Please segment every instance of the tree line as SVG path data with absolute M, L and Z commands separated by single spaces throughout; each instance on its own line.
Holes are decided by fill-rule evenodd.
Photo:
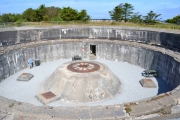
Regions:
M 79 12 L 77 10 L 70 7 L 65 7 L 61 8 L 52 6 L 51 7 L 47 7 L 43 4 L 36 9 L 29 8 L 25 10 L 22 14 L 16 14 L 8 13 L 0 15 L 0 22 L 31 22 L 50 21 L 87 21 L 91 19 L 89 15 L 87 13 L 85 9 L 84 9 Z M 126 3 L 121 3 L 113 8 L 113 10 L 109 11 L 110 16 L 112 20 L 114 20 L 118 22 L 120 21 L 138 23 L 147 23 L 152 24 L 156 23 L 162 19 L 158 17 L 162 16 L 160 15 L 162 14 L 158 14 L 153 11 L 152 10 L 148 12 L 146 16 L 143 16 L 137 12 L 138 13 L 134 13 L 134 7 L 132 4 Z M 165 22 L 177 24 L 178 22 L 180 25 L 180 15 L 178 15 L 173 18 L 169 19 L 168 18 Z
M 118 5 L 113 8 L 113 10 L 109 11 L 109 13 L 111 17 L 111 19 L 112 19 L 118 22 L 119 21 L 129 22 L 138 23 L 144 23 L 153 24 L 158 22 L 161 21 L 161 18 L 158 18 L 162 15 L 160 14 L 158 14 L 151 10 L 152 11 L 148 12 L 146 16 L 143 16 L 137 12 L 138 13 L 134 13 L 134 11 L 133 13 L 134 7 L 132 4 L 126 3 L 122 3 Z M 165 20 L 165 22 L 177 24 L 180 20 L 180 15 L 176 16 L 174 18 Z
M 22 14 L 15 14 L 9 13 L 0 15 L 0 22 L 32 22 L 49 21 L 73 21 L 75 20 L 86 21 L 90 20 L 90 17 L 84 9 L 79 12 L 77 10 L 70 7 L 65 7 L 61 8 L 52 6 L 51 7 L 47 7 L 43 4 L 36 9 L 29 8 L 25 10 Z
M 180 15 L 178 15 L 170 19 L 167 19 L 166 22 L 176 24 L 180 24 Z

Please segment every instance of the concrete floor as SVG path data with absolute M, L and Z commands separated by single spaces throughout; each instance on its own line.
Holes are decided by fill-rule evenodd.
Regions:
M 122 62 L 110 61 L 111 60 L 96 59 L 95 61 L 101 62 L 107 65 L 117 77 L 121 80 L 122 88 L 121 94 L 119 94 L 109 99 L 102 101 L 90 103 L 83 104 L 81 103 L 73 103 L 66 101 L 61 100 L 53 102 L 47 105 L 54 106 L 88 106 L 105 105 L 120 104 L 139 100 L 154 96 L 158 94 L 172 90 L 172 88 L 164 81 L 158 78 L 151 77 L 151 78 L 158 87 L 156 88 L 143 88 L 139 82 L 138 81 L 145 77 L 141 76 L 141 73 L 144 69 L 137 66 Z M 2 82 L 0 84 L 0 96 L 3 96 L 7 98 L 16 100 L 21 102 L 25 102 L 33 104 L 37 106 L 41 106 L 42 105 L 34 96 L 38 94 L 44 92 L 42 86 L 43 85 L 45 80 L 50 77 L 51 74 L 55 71 L 58 66 L 66 62 L 68 62 L 72 60 L 70 59 L 65 59 L 61 60 L 57 60 L 52 62 L 44 63 L 43 63 L 39 66 L 35 67 L 32 69 L 28 68 L 18 72 L 16 74 L 12 75 Z M 33 74 L 34 76 L 31 80 L 27 82 L 21 81 L 17 81 L 18 76 L 25 72 Z

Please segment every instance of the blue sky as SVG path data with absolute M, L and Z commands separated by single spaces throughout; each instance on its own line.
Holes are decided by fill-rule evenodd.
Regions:
M 79 11 L 83 9 L 87 10 L 87 12 L 91 17 L 93 19 L 110 19 L 110 15 L 109 15 L 108 11 L 113 10 L 113 8 L 121 3 L 129 3 L 133 5 L 135 10 L 134 11 L 134 12 L 138 12 L 143 15 L 145 15 L 151 10 L 153 10 L 155 13 L 162 14 L 160 17 L 163 20 L 165 20 L 169 18 L 173 18 L 175 16 L 180 15 L 180 0 L 1 0 L 0 5 L 0 14 L 7 13 L 21 13 L 28 8 L 30 8 L 30 7 L 34 9 L 38 8 L 41 4 L 44 4 L 48 7 L 53 6 L 63 8 L 61 7 L 66 7 L 70 6 L 70 7 Z

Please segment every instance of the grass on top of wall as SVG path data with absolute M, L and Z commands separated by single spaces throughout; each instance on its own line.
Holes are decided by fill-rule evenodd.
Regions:
M 157 23 L 152 25 L 143 23 L 137 23 L 125 22 L 127 23 L 123 22 L 118 22 L 102 21 L 91 21 L 87 22 L 79 21 L 44 21 L 40 22 L 30 22 L 14 23 L 0 23 L 0 28 L 11 27 L 15 27 L 19 26 L 17 27 L 26 26 L 36 26 L 40 27 L 47 26 L 108 26 L 125 27 L 136 27 L 153 28 L 167 29 L 180 30 L 180 25 L 175 24 L 163 23 Z

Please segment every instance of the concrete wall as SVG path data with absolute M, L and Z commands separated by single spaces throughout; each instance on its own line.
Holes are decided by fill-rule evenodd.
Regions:
M 8 45 L 15 44 L 17 40 L 17 31 L 0 31 L 0 46 L 3 45 Z
M 82 57 L 86 57 L 87 55 L 86 53 L 82 53 L 81 51 L 82 49 L 80 48 L 84 48 L 84 44 L 86 44 L 87 43 L 79 42 L 76 43 L 72 42 L 62 42 L 58 44 L 56 44 L 56 43 L 48 45 L 49 44 L 45 45 L 44 44 L 37 46 L 32 46 L 24 47 L 20 49 L 14 50 L 7 52 L 4 54 L 0 55 L 0 81 L 4 79 L 22 69 L 27 68 L 27 62 L 29 58 L 37 59 L 37 58 L 41 60 L 41 62 L 47 62 L 60 59 L 69 58 L 77 54 L 77 55 L 81 55 Z
M 162 79 L 167 81 L 173 88 L 177 87 L 180 83 L 179 78 L 180 80 L 180 63 L 176 61 L 173 57 L 167 55 L 160 52 L 150 50 L 138 47 L 122 45 L 120 44 L 111 44 L 103 43 L 105 44 L 98 43 L 97 46 L 97 56 L 100 58 L 118 61 L 127 62 L 141 67 L 147 69 L 154 69 L 158 71 L 159 75 Z
M 170 47 L 176 48 L 180 49 L 180 34 L 178 33 L 174 33 L 166 32 L 154 29 L 131 28 L 115 27 L 94 27 L 90 26 L 92 27 L 59 27 L 39 28 L 35 28 L 37 27 L 31 28 L 33 27 L 29 28 L 22 27 L 18 28 L 7 29 L 1 29 L 0 32 L 0 45 L 5 45 L 19 43 L 26 43 L 31 41 L 46 40 L 68 39 L 100 39 L 121 40 L 130 40 L 155 44 L 159 44 Z
M 161 44 L 165 46 L 176 48 L 180 49 L 180 34 L 169 33 L 165 32 L 161 32 L 160 34 L 160 38 L 159 39 Z
M 176 87 L 180 84 L 180 64 L 172 57 L 167 55 L 160 52 L 154 51 L 136 46 L 130 46 L 121 44 L 117 42 L 107 42 L 110 40 L 104 41 L 106 40 L 100 41 L 93 40 L 89 41 L 80 41 L 76 40 L 78 41 L 65 41 L 67 42 L 61 41 L 60 42 L 52 41 L 50 44 L 48 40 L 46 43 L 37 45 L 26 45 L 26 46 L 21 48 L 21 49 L 12 50 L 1 55 L 0 58 L 0 81 L 1 81 L 11 75 L 22 69 L 27 68 L 27 62 L 29 58 L 38 59 L 42 62 L 46 62 L 65 58 L 70 58 L 76 54 L 82 56 L 83 58 L 87 58 L 89 57 L 90 49 L 90 45 L 96 45 L 96 49 L 97 53 L 96 54 L 98 58 L 113 60 L 127 62 L 141 67 L 147 69 L 154 69 L 158 71 L 160 76 L 158 77 L 160 77 L 167 81 L 171 86 L 175 88 Z M 82 52 L 82 48 L 84 48 L 86 52 Z

